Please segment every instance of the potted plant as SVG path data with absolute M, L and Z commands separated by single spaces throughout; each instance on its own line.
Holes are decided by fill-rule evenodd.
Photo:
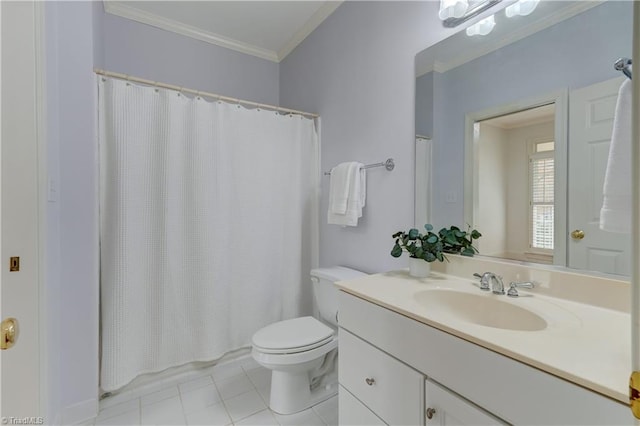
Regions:
M 452 226 L 448 229 L 443 227 L 438 233 L 443 245 L 443 250 L 445 253 L 458 254 L 472 257 L 479 251 L 472 245 L 474 240 L 479 238 L 483 235 L 475 229 L 471 230 L 471 227 L 468 225 L 467 231 L 463 231 L 459 228 L 455 226 Z
M 408 252 L 410 257 L 409 261 L 410 271 L 410 275 L 418 277 L 427 277 L 430 271 L 430 263 L 437 260 L 443 262 L 446 258 L 444 255 L 444 245 L 439 235 L 432 232 L 433 227 L 430 223 L 424 226 L 426 233 L 422 234 L 418 229 L 412 228 L 407 232 L 399 231 L 391 236 L 396 239 L 394 246 L 390 254 L 394 257 L 400 257 L 404 251 Z

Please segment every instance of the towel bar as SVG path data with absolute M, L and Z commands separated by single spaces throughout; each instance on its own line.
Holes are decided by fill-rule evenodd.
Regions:
M 384 162 L 377 163 L 365 165 L 363 168 L 366 169 L 378 167 L 383 167 L 383 166 L 387 169 L 385 170 L 391 171 L 394 169 L 395 165 L 394 161 L 391 157 Z M 330 170 L 329 172 L 324 172 L 324 175 L 331 175 L 331 174 Z

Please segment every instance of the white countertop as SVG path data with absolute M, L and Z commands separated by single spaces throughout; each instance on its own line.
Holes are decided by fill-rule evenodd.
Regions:
M 434 272 L 427 278 L 411 278 L 407 271 L 394 271 L 336 283 L 340 289 L 428 325 L 562 378 L 624 403 L 628 403 L 628 380 L 631 369 L 630 326 L 630 314 L 568 300 L 536 294 L 536 290 L 519 290 L 520 294 L 527 297 L 512 298 L 481 291 L 474 281 Z M 479 325 L 462 319 L 444 309 L 428 310 L 413 297 L 416 293 L 433 289 L 439 289 L 463 292 L 493 298 L 522 307 L 544 318 L 548 324 L 545 329 L 538 331 L 516 331 Z

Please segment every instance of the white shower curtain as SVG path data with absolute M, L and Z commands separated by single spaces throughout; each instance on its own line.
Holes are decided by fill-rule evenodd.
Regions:
M 213 360 L 230 351 L 249 345 L 253 332 L 272 322 L 300 315 L 311 308 L 302 302 L 310 299 L 309 272 L 317 259 L 317 198 L 319 183 L 318 139 L 313 121 L 297 115 L 285 116 L 269 111 L 250 110 L 236 105 L 190 98 L 174 91 L 151 88 L 101 76 L 99 83 L 101 182 L 101 386 L 104 391 L 117 390 L 142 373 L 159 371 L 197 360 Z

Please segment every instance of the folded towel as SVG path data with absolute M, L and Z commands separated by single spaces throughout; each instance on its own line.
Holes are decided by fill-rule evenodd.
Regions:
M 333 205 L 332 200 L 341 201 L 340 197 L 343 191 L 341 187 L 336 188 L 338 181 L 334 182 L 334 171 L 346 163 L 343 163 L 332 170 L 331 174 L 330 193 L 330 203 L 328 211 L 328 223 L 346 226 L 357 226 L 359 217 L 362 217 L 362 210 L 366 202 L 366 172 L 362 163 L 350 162 L 348 167 L 350 171 L 348 174 L 348 180 L 346 183 L 348 187 L 345 207 L 342 213 L 338 212 Z M 336 197 L 335 193 L 331 191 L 336 191 L 340 194 Z M 342 175 L 338 175 L 338 179 L 342 179 Z M 341 181 L 341 185 L 346 184 Z
M 359 163 L 353 162 L 346 162 L 338 165 L 331 170 L 329 201 L 329 210 L 331 213 L 345 215 L 347 208 L 347 204 L 349 196 L 350 187 L 354 179 L 357 169 Z
M 603 190 L 603 204 L 600 215 L 600 228 L 606 231 L 622 233 L 630 232 L 631 220 L 631 112 L 632 82 L 628 78 L 622 84 L 619 91 L 615 112 L 612 136 Z

